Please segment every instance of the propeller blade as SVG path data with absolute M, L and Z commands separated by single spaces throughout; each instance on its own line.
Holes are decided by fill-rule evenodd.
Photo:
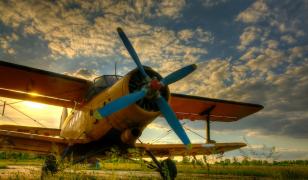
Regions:
M 122 29 L 121 28 L 117 28 L 118 33 L 122 41 L 129 53 L 132 58 L 136 64 L 139 70 L 142 74 L 145 78 L 149 77 L 146 73 L 141 63 L 137 54 L 129 40 Z
M 162 83 L 167 86 L 168 85 L 173 83 L 183 78 L 193 72 L 197 67 L 195 64 L 191 64 L 193 65 L 189 65 L 174 72 L 170 74 L 161 80 L 161 84 Z
M 156 99 L 156 103 L 158 106 L 161 112 L 166 119 L 168 123 L 170 126 L 181 140 L 186 146 L 189 150 L 191 147 L 191 143 L 188 137 L 180 123 L 175 114 L 169 105 L 164 98 L 160 96 L 160 97 Z
M 97 116 L 99 120 L 102 117 L 106 117 L 112 114 L 113 113 L 118 111 L 132 104 L 146 96 L 147 91 L 144 89 L 140 90 L 142 91 L 135 92 L 125 96 L 119 98 L 109 103 L 105 106 L 95 111 L 97 112 L 94 113 L 96 118 Z

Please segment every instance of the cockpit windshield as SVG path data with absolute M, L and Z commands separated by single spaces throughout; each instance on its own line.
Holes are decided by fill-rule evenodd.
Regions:
M 94 79 L 94 84 L 95 88 L 104 89 L 111 86 L 115 83 L 117 82 L 117 80 L 121 77 L 114 75 L 105 75 L 98 77 Z
M 117 82 L 121 77 L 122 76 L 114 75 L 104 75 L 99 77 L 98 77 L 94 79 L 94 81 L 93 85 L 89 91 L 86 97 L 87 100 L 89 100 L 100 92 L 111 86 Z

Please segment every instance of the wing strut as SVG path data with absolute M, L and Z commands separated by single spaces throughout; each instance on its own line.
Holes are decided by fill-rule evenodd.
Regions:
M 206 142 L 207 144 L 216 143 L 216 141 L 212 140 L 211 141 L 210 134 L 210 115 L 211 113 L 215 108 L 217 106 L 213 105 L 212 105 L 201 113 L 200 114 L 200 115 L 205 116 L 206 116 Z
M 2 117 L 3 116 L 4 116 L 5 109 L 6 103 L 6 101 L 3 102 Z

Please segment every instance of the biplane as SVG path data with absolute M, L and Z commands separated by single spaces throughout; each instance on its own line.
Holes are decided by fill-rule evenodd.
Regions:
M 159 156 L 182 155 L 205 155 L 215 153 L 220 153 L 244 147 L 246 143 L 217 143 L 210 138 L 210 121 L 230 122 L 239 120 L 262 109 L 262 105 L 216 99 L 171 93 L 168 86 L 193 72 L 197 66 L 193 63 L 164 77 L 149 67 L 142 65 L 132 45 L 122 29 L 118 27 L 117 31 L 120 38 L 137 66 L 138 67 L 122 77 L 115 75 L 103 75 L 91 81 L 83 79 L 2 61 L 0 63 L 0 96 L 17 99 L 26 100 L 64 107 L 58 129 L 9 125 L 0 125 L 0 150 L 8 150 L 32 152 L 45 155 L 56 153 L 62 158 L 69 157 L 73 154 L 75 162 L 80 162 L 91 157 L 103 156 L 112 147 L 117 147 L 123 155 L 129 154 L 128 148 L 132 148 L 152 158 L 155 163 L 157 169 L 163 177 L 169 176 L 162 171 L 162 164 L 155 158 Z M 143 131 L 153 120 L 160 116 L 164 117 L 183 144 L 145 144 L 137 141 Z M 206 142 L 202 144 L 192 144 L 181 124 L 182 119 L 188 119 L 192 121 L 206 121 Z M 67 108 L 71 109 L 69 114 Z M 172 168 L 174 164 L 167 167 Z

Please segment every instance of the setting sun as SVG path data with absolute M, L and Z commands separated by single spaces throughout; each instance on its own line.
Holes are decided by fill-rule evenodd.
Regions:
M 29 101 L 25 101 L 24 104 L 26 106 L 31 108 L 42 109 L 46 107 L 46 105 L 45 104 L 37 103 Z

